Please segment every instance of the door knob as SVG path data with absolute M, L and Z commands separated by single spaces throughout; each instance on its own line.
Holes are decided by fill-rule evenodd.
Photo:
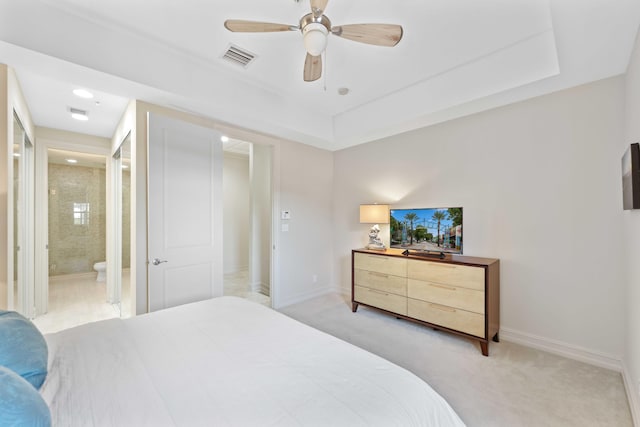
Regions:
M 165 260 L 161 260 L 158 258 L 153 258 L 151 261 L 152 264 L 156 266 L 162 263 L 165 263 L 169 261 Z

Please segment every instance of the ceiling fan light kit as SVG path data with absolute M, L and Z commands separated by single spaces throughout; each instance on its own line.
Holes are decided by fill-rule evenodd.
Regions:
M 227 20 L 224 25 L 230 32 L 262 32 L 295 31 L 300 30 L 303 36 L 304 47 L 307 52 L 303 72 L 303 80 L 308 81 L 314 81 L 320 79 L 322 72 L 322 64 L 321 55 L 326 48 L 329 33 L 339 37 L 366 44 L 391 47 L 396 45 L 401 39 L 403 34 L 403 29 L 400 25 L 386 24 L 354 24 L 332 27 L 329 19 L 323 14 L 329 0 L 310 0 L 311 12 L 300 19 L 299 26 L 240 20 Z
M 305 49 L 311 56 L 320 56 L 325 49 L 327 44 L 328 29 L 323 24 L 317 23 L 309 23 L 302 30 Z

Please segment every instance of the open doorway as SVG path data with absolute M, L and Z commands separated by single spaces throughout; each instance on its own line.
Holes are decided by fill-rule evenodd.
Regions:
M 107 157 L 103 155 L 48 148 L 47 153 L 46 187 L 47 191 L 48 257 L 47 306 L 46 314 L 36 317 L 35 322 L 39 329 L 46 333 L 53 332 L 86 323 L 120 316 L 120 309 L 109 301 L 106 282 L 107 184 Z
M 272 185 L 272 146 L 257 144 L 231 139 L 224 141 L 223 193 L 224 203 L 223 225 L 224 231 L 223 255 L 224 277 L 224 295 L 232 295 L 248 299 L 270 307 L 272 303 L 272 270 Z

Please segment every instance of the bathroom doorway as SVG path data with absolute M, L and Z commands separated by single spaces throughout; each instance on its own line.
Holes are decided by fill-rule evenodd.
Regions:
M 110 175 L 105 154 L 84 152 L 53 148 L 46 148 L 46 217 L 48 240 L 47 248 L 48 262 L 48 279 L 46 285 L 46 313 L 36 317 L 34 322 L 43 332 L 48 333 L 91 322 L 120 316 L 120 308 L 109 302 L 106 283 L 106 249 L 107 183 Z
M 272 307 L 272 249 L 273 245 L 272 230 L 272 157 L 272 146 L 225 138 L 223 142 L 223 188 L 224 210 L 223 216 L 224 238 L 223 260 L 224 274 L 224 295 L 238 296 Z

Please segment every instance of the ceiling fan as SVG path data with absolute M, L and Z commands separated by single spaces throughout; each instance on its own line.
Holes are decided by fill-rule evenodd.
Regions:
M 240 20 L 226 20 L 224 26 L 231 32 L 262 32 L 301 31 L 303 35 L 304 45 L 307 52 L 304 67 L 303 77 L 305 81 L 314 81 L 320 78 L 322 73 L 322 60 L 320 55 L 324 52 L 327 44 L 327 38 L 330 33 L 336 36 L 363 43 L 390 47 L 394 46 L 401 40 L 403 33 L 402 26 L 391 24 L 355 24 L 336 26 L 332 26 L 330 20 L 324 13 L 329 0 L 310 0 L 311 8 L 311 13 L 304 15 L 300 20 L 298 25 L 292 25 Z

